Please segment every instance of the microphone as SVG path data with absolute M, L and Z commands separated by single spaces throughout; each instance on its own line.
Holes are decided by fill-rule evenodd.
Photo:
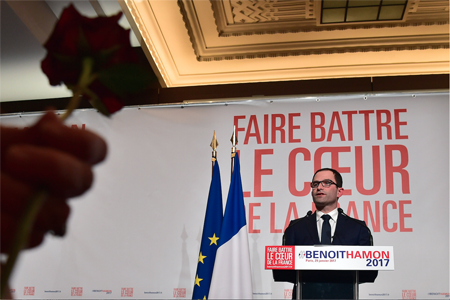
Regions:
M 295 220 L 292 222 L 290 224 L 286 229 L 285 231 L 290 227 L 292 226 L 301 220 L 303 218 L 298 218 L 300 219 Z M 305 217 L 307 218 L 311 216 L 313 211 L 309 210 L 306 215 Z M 285 245 L 285 234 L 283 234 L 282 245 Z
M 370 245 L 373 246 L 373 239 L 370 228 L 364 223 L 366 222 L 360 222 L 357 220 L 345 214 L 342 208 L 338 208 L 338 212 L 344 216 L 348 217 L 351 220 L 360 225 L 364 226 L 367 230 L 369 234 Z

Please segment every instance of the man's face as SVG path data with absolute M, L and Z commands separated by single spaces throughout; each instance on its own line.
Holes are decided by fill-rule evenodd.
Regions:
M 323 187 L 322 183 L 320 183 L 317 188 L 313 188 L 311 193 L 312 197 L 317 209 L 326 213 L 331 211 L 337 207 L 337 203 L 338 199 L 343 193 L 343 188 L 338 188 L 335 184 L 331 184 L 330 187 Z M 326 170 L 318 172 L 314 177 L 312 181 L 322 181 L 327 179 L 336 182 L 333 172 Z

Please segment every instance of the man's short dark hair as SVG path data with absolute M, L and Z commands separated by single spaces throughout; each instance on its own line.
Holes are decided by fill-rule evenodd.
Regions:
M 343 180 L 341 174 L 337 171 L 331 168 L 323 168 L 318 170 L 314 173 L 313 178 L 314 180 L 315 175 L 320 172 L 323 171 L 331 171 L 334 175 L 336 184 L 338 187 L 342 187 L 343 185 Z

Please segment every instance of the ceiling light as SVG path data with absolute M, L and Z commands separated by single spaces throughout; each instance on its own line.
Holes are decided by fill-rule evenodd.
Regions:
M 330 24 L 343 23 L 362 22 L 395 21 L 402 21 L 408 1 L 406 0 L 322 0 L 321 15 L 321 24 Z

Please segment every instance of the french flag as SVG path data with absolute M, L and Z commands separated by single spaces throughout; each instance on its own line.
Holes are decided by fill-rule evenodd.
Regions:
M 221 231 L 212 278 L 208 299 L 251 299 L 253 296 L 250 258 L 244 200 L 241 179 L 239 157 L 236 152 L 234 163 L 234 169 L 231 180 Z

